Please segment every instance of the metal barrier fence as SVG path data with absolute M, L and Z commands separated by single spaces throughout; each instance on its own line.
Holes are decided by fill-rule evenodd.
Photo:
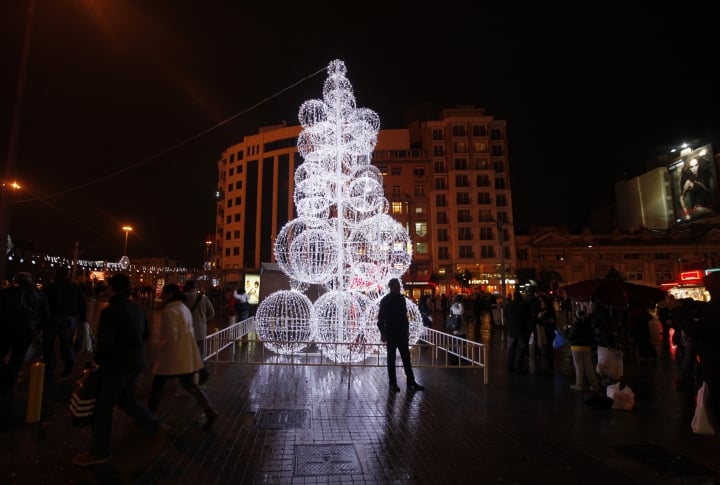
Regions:
M 280 354 L 270 351 L 256 335 L 253 317 L 208 334 L 204 343 L 204 353 L 206 360 L 219 363 L 239 363 L 273 365 L 301 365 L 310 366 L 339 365 L 351 367 L 386 367 L 386 352 L 384 343 L 370 343 L 360 342 L 349 345 L 345 342 L 318 343 L 314 342 L 296 342 L 297 346 L 304 349 L 286 354 Z M 466 369 L 482 367 L 484 384 L 488 383 L 488 349 L 484 344 L 425 327 L 418 343 L 410 346 L 413 367 L 436 367 Z M 343 362 L 338 362 L 329 356 L 343 355 Z

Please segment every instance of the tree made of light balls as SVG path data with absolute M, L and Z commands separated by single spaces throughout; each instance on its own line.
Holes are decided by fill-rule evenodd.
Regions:
M 372 347 L 362 347 L 363 343 L 380 343 L 380 336 L 376 324 L 380 298 L 387 292 L 387 282 L 404 274 L 411 263 L 412 249 L 410 237 L 404 227 L 388 215 L 389 204 L 384 194 L 381 173 L 370 162 L 380 125 L 379 117 L 373 110 L 356 107 L 352 86 L 346 77 L 346 66 L 341 60 L 333 60 L 328 67 L 322 100 L 307 100 L 299 108 L 299 119 L 302 129 L 298 139 L 298 150 L 305 162 L 295 171 L 294 201 L 298 216 L 281 229 L 274 243 L 274 254 L 279 267 L 289 277 L 291 289 L 272 293 L 260 303 L 255 316 L 256 333 L 270 351 L 282 354 L 304 351 L 311 342 L 319 345 L 324 355 L 337 362 L 356 362 L 367 357 Z M 410 322 L 410 343 L 416 343 L 423 328 L 418 307 L 408 298 L 407 303 Z M 313 303 L 304 293 L 310 284 L 321 285 L 327 290 Z

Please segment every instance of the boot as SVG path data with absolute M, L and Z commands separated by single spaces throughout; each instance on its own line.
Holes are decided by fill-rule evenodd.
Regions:
M 204 427 L 205 430 L 209 430 L 218 417 L 218 413 L 212 406 L 209 401 L 208 397 L 203 390 L 196 385 L 186 389 L 195 399 L 202 408 L 206 416 L 206 421 Z
M 149 398 L 148 404 L 148 408 L 154 415 L 156 411 L 163 394 L 163 390 L 152 389 Z

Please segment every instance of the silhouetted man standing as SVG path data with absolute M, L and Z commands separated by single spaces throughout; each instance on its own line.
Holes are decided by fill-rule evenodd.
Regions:
M 409 350 L 409 322 L 407 314 L 406 298 L 402 295 L 400 281 L 396 278 L 392 278 L 388 284 L 390 291 L 380 301 L 378 317 L 378 325 L 381 335 L 381 341 L 386 343 L 387 351 L 387 364 L 390 392 L 400 392 L 397 382 L 395 362 L 396 356 L 396 351 L 399 351 L 405 372 L 408 391 L 421 391 L 425 389 L 415 381 Z

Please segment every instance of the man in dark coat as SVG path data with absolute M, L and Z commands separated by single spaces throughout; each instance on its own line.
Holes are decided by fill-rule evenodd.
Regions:
M 53 376 L 57 365 L 55 346 L 55 341 L 59 340 L 60 351 L 64 367 L 62 373 L 63 378 L 69 376 L 72 372 L 75 361 L 75 350 L 73 346 L 73 337 L 78 324 L 86 321 L 86 308 L 85 295 L 80 287 L 69 279 L 68 267 L 62 266 L 57 266 L 53 281 L 43 286 L 43 290 L 50 306 L 51 317 L 49 325 L 43 334 L 44 352 L 46 367 L 46 375 Z
M 381 341 L 386 342 L 387 352 L 387 364 L 390 392 L 400 392 L 397 382 L 395 363 L 396 351 L 399 351 L 405 372 L 408 391 L 421 391 L 425 388 L 415 381 L 409 349 L 409 323 L 406 304 L 406 298 L 402 295 L 400 281 L 396 278 L 392 278 L 388 284 L 390 291 L 380 300 L 377 324 L 381 334 Z
M 530 323 L 532 321 L 530 303 L 523 296 L 520 292 L 516 292 L 509 307 L 509 322 L 508 326 L 509 340 L 507 354 L 507 368 L 511 371 L 515 371 L 523 373 L 527 372 L 527 360 L 529 340 L 531 332 Z
M 34 339 L 39 338 L 39 333 L 47 326 L 49 318 L 49 309 L 47 300 L 42 292 L 38 290 L 32 281 L 31 273 L 21 272 L 14 276 L 15 284 L 0 291 L 0 398 L 5 398 L 9 401 L 21 369 L 24 363 L 27 352 Z
M 109 305 L 101 312 L 97 333 L 95 359 L 98 368 L 95 372 L 100 380 L 98 397 L 95 404 L 90 451 L 81 453 L 74 457 L 73 464 L 80 466 L 87 466 L 109 462 L 111 455 L 113 409 L 116 404 L 144 430 L 150 434 L 156 434 L 166 429 L 155 416 L 135 398 L 137 381 L 146 364 L 144 345 L 150 334 L 146 313 L 140 305 L 130 299 L 131 286 L 129 277 L 124 274 L 114 274 L 109 281 L 110 294 Z

